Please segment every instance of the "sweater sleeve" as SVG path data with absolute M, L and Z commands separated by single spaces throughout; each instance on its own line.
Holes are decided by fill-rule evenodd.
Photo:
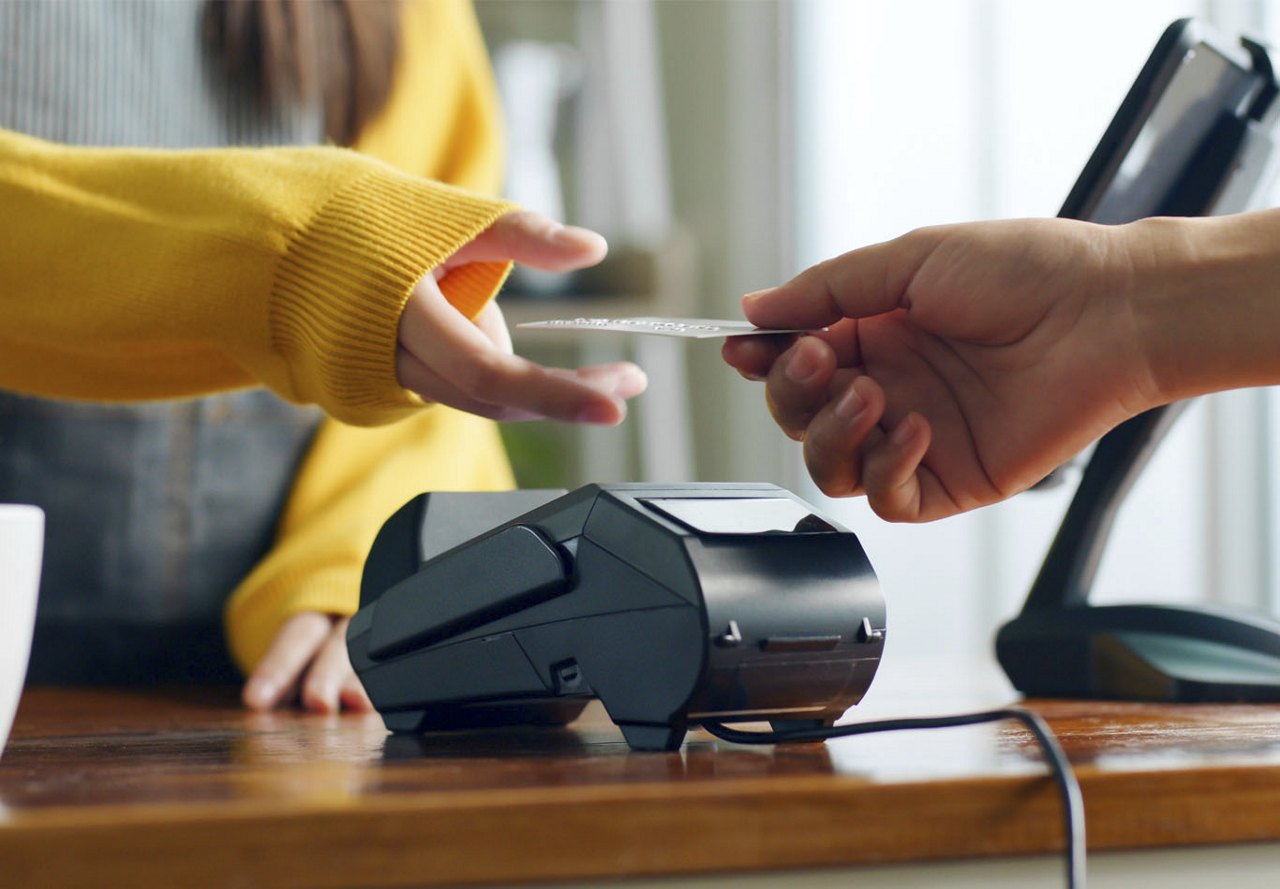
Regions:
M 368 156 L 335 147 L 167 151 L 67 147 L 0 130 L 0 322 L 0 387 L 37 395 L 110 401 L 175 397 L 264 383 L 289 401 L 315 404 L 348 423 L 370 425 L 401 419 L 422 405 L 395 381 L 395 347 L 399 315 L 414 283 L 509 209 L 505 203 L 403 173 Z M 502 284 L 508 265 L 475 264 L 447 277 L 445 294 L 460 311 L 473 316 Z
M 235 591 L 224 613 L 229 647 L 235 660 L 246 673 L 259 661 L 283 623 L 292 615 L 305 610 L 349 616 L 357 607 L 364 560 L 383 521 L 416 494 L 425 491 L 488 491 L 512 489 L 514 483 L 495 423 L 440 406 L 397 423 L 375 428 L 358 428 L 328 421 L 321 427 L 304 466 L 296 479 L 281 523 L 276 546 Z
M 232 656 L 247 674 L 259 662 L 286 619 L 304 610 L 349 616 L 357 607 L 363 562 L 382 522 L 412 496 L 431 490 L 478 491 L 510 489 L 514 483 L 495 423 L 438 406 L 392 425 L 360 430 L 327 419 L 295 478 L 273 549 L 234 592 L 225 611 L 226 633 Z M 396 85 L 382 113 L 363 130 L 356 146 L 402 169 L 486 192 L 497 189 L 502 166 L 500 115 L 483 41 L 472 11 L 466 0 L 405 3 Z M 495 270 L 484 268 L 453 270 L 444 282 L 455 305 L 470 315 L 482 306 Z M 479 278 L 459 291 L 455 277 L 462 271 Z

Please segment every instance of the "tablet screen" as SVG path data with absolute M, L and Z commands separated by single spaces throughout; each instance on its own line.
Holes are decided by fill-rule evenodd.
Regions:
M 1241 67 L 1207 44 L 1201 43 L 1185 51 L 1178 67 L 1141 127 L 1094 210 L 1087 215 L 1092 221 L 1104 223 L 1124 223 L 1155 214 L 1201 142 L 1224 112 L 1240 108 L 1257 88 L 1257 74 Z

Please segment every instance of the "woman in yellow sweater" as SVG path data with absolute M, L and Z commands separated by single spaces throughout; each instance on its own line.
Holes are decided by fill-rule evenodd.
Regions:
M 628 364 L 567 371 L 545 368 L 514 356 L 493 297 L 513 260 L 558 270 L 594 263 L 604 252 L 599 236 L 516 211 L 492 196 L 500 165 L 494 95 L 479 30 L 466 0 L 377 4 L 144 2 L 3 5 L 0 32 L 16 50 L 0 62 L 0 387 L 12 393 L 0 406 L 0 500 L 45 498 L 50 557 L 31 665 L 35 679 L 111 679 L 106 659 L 144 662 L 143 678 L 164 681 L 162 665 L 200 659 L 181 598 L 247 553 L 200 530 L 219 498 L 229 504 L 222 539 L 263 522 L 276 528 L 268 552 L 254 551 L 225 611 L 226 640 L 240 669 L 249 673 L 245 703 L 267 709 L 298 694 L 312 710 L 368 705 L 345 659 L 344 618 L 355 609 L 362 559 L 383 518 L 422 489 L 500 489 L 513 483 L 491 420 L 539 417 L 616 424 L 645 379 Z M 201 402 L 191 422 L 191 402 L 160 401 L 162 447 L 138 448 L 110 440 L 122 409 L 69 403 L 166 400 L 260 384 L 292 403 L 317 405 L 333 417 L 314 428 L 307 416 L 256 401 Z M 142 474 L 99 484 L 93 459 L 120 451 Z M 73 528 L 60 548 L 62 528 L 95 517 L 95 553 L 82 553 Z M 182 490 L 148 494 L 152 478 L 183 479 Z M 66 472 L 63 451 L 100 448 Z M 292 82 L 271 66 L 273 52 L 294 62 Z M 258 442 L 256 429 L 278 422 L 292 431 Z M 63 564 L 94 580 L 58 585 Z M 337 34 L 343 59 L 325 55 L 325 37 Z M 176 498 L 176 518 L 145 522 Z M 296 147 L 323 137 L 355 147 Z M 326 76 L 343 62 L 349 86 Z M 100 604 L 114 584 L 124 604 Z M 69 47 L 62 70 L 52 46 Z M 172 38 L 187 33 L 199 51 Z

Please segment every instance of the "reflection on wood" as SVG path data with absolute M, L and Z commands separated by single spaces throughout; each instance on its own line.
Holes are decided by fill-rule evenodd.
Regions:
M 1030 738 L 1016 724 L 900 734 L 776 748 L 734 748 L 697 731 L 677 754 L 633 754 L 597 705 L 569 729 L 510 729 L 413 737 L 388 737 L 377 717 L 247 713 L 237 707 L 235 691 L 176 694 L 41 689 L 27 692 L 0 768 L 0 869 L 6 885 L 174 885 L 184 882 L 276 886 L 427 885 L 720 871 L 921 860 L 1055 851 L 1061 844 L 1058 800 Z M 1091 849 L 1280 838 L 1280 706 L 1171 706 L 1096 702 L 1033 702 L 1059 735 L 1078 771 L 1086 797 Z M 948 711 L 940 700 L 920 712 Z

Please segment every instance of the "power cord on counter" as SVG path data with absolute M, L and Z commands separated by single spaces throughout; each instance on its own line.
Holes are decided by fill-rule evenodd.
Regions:
M 858 735 L 894 731 L 966 726 L 1009 720 L 1021 722 L 1036 739 L 1043 752 L 1062 799 L 1066 848 L 1066 889 L 1083 889 L 1085 882 L 1086 852 L 1084 808 L 1080 788 L 1069 762 L 1054 733 L 1039 715 L 1021 708 L 1005 708 L 947 716 L 890 719 L 838 726 L 767 731 L 744 731 L 730 728 L 719 722 L 703 722 L 701 727 L 717 738 L 737 744 L 770 744 L 807 741 L 822 741 Z

